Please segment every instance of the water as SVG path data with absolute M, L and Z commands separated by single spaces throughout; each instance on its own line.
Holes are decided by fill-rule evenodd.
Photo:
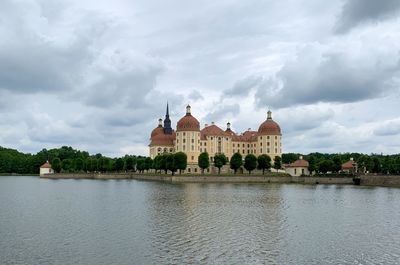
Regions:
M 143 182 L 126 180 L 48 180 L 35 177 L 0 177 L 0 264 L 7 264 L 400 264 L 400 188 L 370 188 L 350 186 L 308 186 L 304 185 L 188 184 L 177 185 L 153 182 Z

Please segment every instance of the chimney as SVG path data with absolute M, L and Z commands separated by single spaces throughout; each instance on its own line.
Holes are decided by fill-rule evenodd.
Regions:
M 187 105 L 186 110 L 186 115 L 191 115 L 191 106 L 189 105 Z
M 206 122 L 205 127 L 208 127 L 208 124 Z
M 251 128 L 248 128 L 248 131 L 251 131 Z
M 352 158 L 351 156 L 350 161 L 354 161 L 353 156 Z
M 231 127 L 231 123 L 229 121 L 227 124 L 227 130 L 231 130 L 230 125 Z
M 303 160 L 303 156 L 301 154 L 299 157 L 300 160 Z
M 213 120 L 211 123 L 211 125 L 214 125 L 215 124 Z

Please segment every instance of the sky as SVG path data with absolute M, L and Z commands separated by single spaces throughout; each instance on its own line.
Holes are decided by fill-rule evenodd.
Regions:
M 192 113 L 203 125 L 214 122 L 224 129 L 228 121 L 232 123 L 232 129 L 240 133 L 250 128 L 255 131 L 266 118 L 267 110 L 271 109 L 274 120 L 280 124 L 283 135 L 283 152 L 296 152 L 306 154 L 312 152 L 355 152 L 393 154 L 400 153 L 400 1 L 396 0 L 279 0 L 248 0 L 244 1 L 222 0 L 184 1 L 86 0 L 2 0 L 0 11 L 0 146 L 32 153 L 65 145 L 90 152 L 114 156 L 129 154 L 148 155 L 149 134 L 164 115 L 168 100 L 173 128 L 184 114 L 186 104 L 192 105 Z

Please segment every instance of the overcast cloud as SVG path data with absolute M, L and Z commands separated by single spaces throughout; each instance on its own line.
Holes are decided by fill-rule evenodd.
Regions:
M 0 145 L 28 152 L 67 145 L 94 153 L 100 152 L 114 157 L 130 153 L 146 155 L 150 132 L 164 115 L 166 102 L 169 102 L 173 126 L 184 115 L 186 104 L 192 104 L 192 112 L 202 124 L 215 122 L 223 128 L 229 120 L 234 130 L 241 132 L 249 128 L 256 130 L 265 117 L 269 107 L 273 112 L 273 117 L 281 126 L 284 135 L 283 152 L 355 152 L 400 153 L 400 1 L 350 0 L 322 1 L 318 0 L 248 1 L 164 1 L 98 0 L 94 1 L 64 0 L 2 0 L 0 12 Z

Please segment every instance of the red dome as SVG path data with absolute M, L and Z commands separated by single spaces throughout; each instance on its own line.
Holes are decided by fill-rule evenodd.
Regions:
M 260 126 L 258 130 L 258 134 L 261 135 L 281 135 L 281 129 L 279 125 L 274 121 L 271 119 L 267 119 L 267 120 L 263 122 Z
M 200 131 L 200 124 L 198 120 L 189 113 L 187 113 L 184 117 L 179 120 L 177 124 L 177 131 Z
M 163 134 L 165 133 L 158 134 L 153 137 L 152 137 L 150 145 L 160 145 L 164 146 L 166 145 L 171 146 L 169 145 L 174 145 L 174 140 L 176 139 L 176 135 L 174 131 L 172 134 Z
M 159 126 L 154 129 L 153 130 L 151 133 L 151 138 L 155 137 L 156 135 L 163 134 L 164 132 L 164 130 L 162 126 Z

